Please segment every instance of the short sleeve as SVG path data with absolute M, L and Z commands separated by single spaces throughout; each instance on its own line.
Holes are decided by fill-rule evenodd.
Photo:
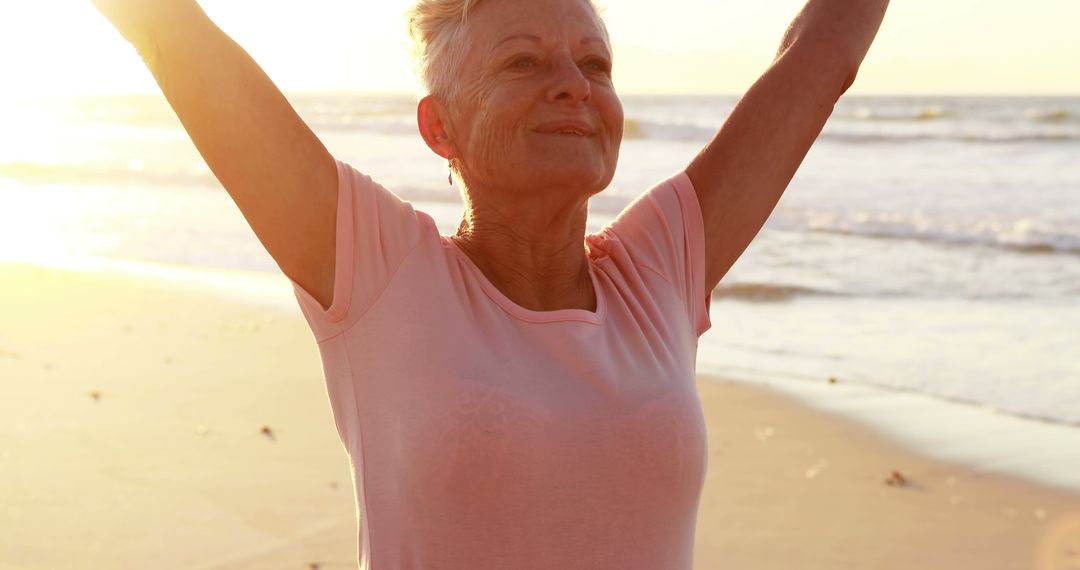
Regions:
M 335 272 L 332 305 L 326 309 L 302 286 L 292 280 L 295 297 L 319 341 L 336 333 L 363 315 L 385 289 L 399 266 L 420 240 L 422 227 L 418 214 L 411 205 L 347 163 L 335 159 L 338 177 L 336 226 L 335 233 Z
M 641 195 L 630 204 L 605 228 L 621 242 L 636 265 L 642 265 L 664 276 L 680 296 L 691 324 L 698 337 L 710 328 L 710 296 L 705 293 L 705 255 L 704 224 L 696 192 L 689 177 L 684 171 L 656 185 Z

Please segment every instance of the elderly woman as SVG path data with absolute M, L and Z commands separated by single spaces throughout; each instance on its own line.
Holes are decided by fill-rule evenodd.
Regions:
M 205 160 L 295 288 L 296 297 L 319 345 L 334 421 L 354 471 L 360 567 L 376 570 L 609 569 L 691 570 L 696 518 L 707 462 L 706 430 L 694 380 L 697 338 L 710 327 L 709 294 L 759 231 L 844 91 L 851 85 L 886 11 L 887 0 L 810 0 L 787 31 L 774 62 L 739 102 L 712 142 L 681 171 L 644 192 L 600 233 L 585 235 L 588 200 L 609 185 L 616 168 L 625 117 L 612 80 L 612 45 L 596 8 L 587 0 L 420 0 L 407 14 L 425 95 L 417 106 L 418 130 L 431 149 L 446 160 L 465 197 L 466 212 L 456 235 L 441 236 L 431 218 L 350 165 L 333 158 L 250 57 L 218 29 L 192 0 L 94 0 L 98 7 L 138 49 Z

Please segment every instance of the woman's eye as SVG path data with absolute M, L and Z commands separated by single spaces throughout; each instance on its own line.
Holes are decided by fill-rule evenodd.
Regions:
M 585 65 L 592 66 L 598 71 L 605 72 L 609 72 L 610 68 L 606 61 L 600 60 L 592 60 Z
M 526 68 L 535 66 L 538 62 L 534 57 L 521 57 L 511 61 L 510 67 L 515 68 Z M 590 60 L 584 64 L 587 67 L 591 67 L 596 71 L 604 73 L 610 72 L 610 64 L 604 60 L 598 59 Z

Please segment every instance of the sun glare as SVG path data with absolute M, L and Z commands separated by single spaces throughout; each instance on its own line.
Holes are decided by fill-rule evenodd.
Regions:
M 1064 93 L 1080 91 L 1072 60 L 1080 45 L 1069 25 L 1080 17 L 1080 3 L 1040 0 L 1018 14 L 1009 0 L 941 4 L 933 0 L 911 0 L 893 4 L 852 93 L 932 93 L 961 92 Z M 251 0 L 200 0 L 200 4 L 224 31 L 251 53 L 283 91 L 411 91 L 414 85 L 407 54 L 403 13 L 410 0 L 389 0 L 372 4 L 337 0 L 311 0 L 302 5 Z M 719 0 L 704 4 L 689 0 L 671 0 L 664 9 L 678 25 L 655 27 L 655 5 L 602 1 L 617 51 L 616 66 L 623 92 L 741 93 L 765 69 L 789 20 L 798 12 L 805 0 L 777 0 L 762 4 Z M 42 94 L 161 93 L 133 49 L 94 8 L 90 0 L 58 2 L 5 2 L 0 11 L 0 53 L 19 55 L 0 59 L 0 76 L 5 77 L 0 103 Z M 1010 42 L 1002 43 L 994 30 L 1010 29 Z M 1034 15 L 1052 10 L 1056 18 L 1046 19 Z

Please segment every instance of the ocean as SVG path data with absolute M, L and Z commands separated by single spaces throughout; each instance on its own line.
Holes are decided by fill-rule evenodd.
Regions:
M 1080 490 L 1080 97 L 844 96 L 761 233 L 712 294 L 712 329 L 700 339 L 698 371 L 782 389 L 816 406 L 857 416 L 925 452 Z M 294 300 L 282 294 L 283 276 L 200 156 L 162 96 L 124 96 L 25 101 L 0 112 L 0 260 L 66 267 L 113 266 L 210 289 L 300 315 Z M 448 186 L 446 163 L 427 148 L 417 132 L 412 95 L 307 94 L 288 97 L 333 155 L 365 172 L 436 220 L 443 235 L 455 232 L 463 210 L 457 188 Z M 589 232 L 597 231 L 641 192 L 685 167 L 717 130 L 738 100 L 737 96 L 630 96 L 623 96 L 627 124 L 617 172 L 610 187 L 590 201 Z M 1026 459 L 1033 438 L 1060 453 Z

